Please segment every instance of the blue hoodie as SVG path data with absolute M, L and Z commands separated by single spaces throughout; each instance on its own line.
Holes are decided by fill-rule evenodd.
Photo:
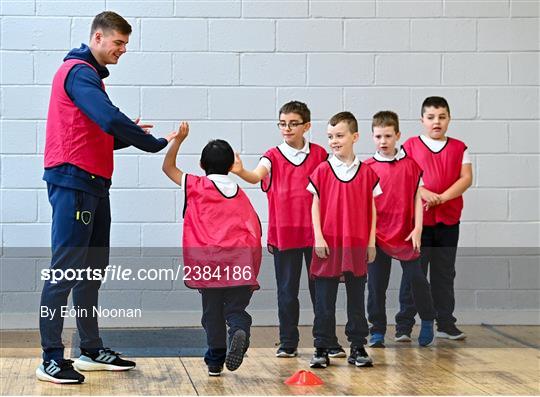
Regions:
M 89 63 L 96 68 L 98 74 L 91 68 L 83 64 L 75 65 L 70 71 L 64 83 L 64 87 L 67 94 L 73 102 L 86 116 L 99 125 L 102 130 L 114 137 L 114 150 L 121 149 L 132 145 L 146 152 L 158 152 L 167 146 L 167 140 L 163 138 L 158 138 L 146 133 L 115 106 L 103 89 L 101 80 L 109 76 L 109 70 L 97 62 L 87 45 L 81 44 L 80 48 L 71 50 L 63 60 L 79 59 Z M 43 179 L 52 184 L 83 191 L 100 196 L 107 196 L 111 181 L 100 177 L 94 177 L 85 171 L 70 164 L 65 164 L 46 169 Z

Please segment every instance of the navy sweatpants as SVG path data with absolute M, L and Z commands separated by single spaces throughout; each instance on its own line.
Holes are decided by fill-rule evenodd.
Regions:
M 368 264 L 368 288 L 369 292 L 367 309 L 368 313 L 368 319 L 372 326 L 370 329 L 371 334 L 378 333 L 385 334 L 387 325 L 386 306 L 386 294 L 389 282 L 392 264 L 392 258 L 379 247 L 377 247 L 377 254 L 374 262 Z M 421 319 L 430 321 L 434 320 L 436 315 L 433 304 L 429 282 L 423 272 L 419 258 L 409 261 L 400 261 L 403 272 L 402 275 L 402 284 L 410 286 L 414 300 L 415 307 L 418 311 Z M 398 328 L 397 332 L 403 331 L 407 334 L 411 330 L 407 328 L 402 330 Z M 396 317 L 396 324 L 401 324 L 401 319 L 398 314 Z
M 305 248 L 291 249 L 279 251 L 276 247 L 273 251 L 275 274 L 277 286 L 279 329 L 280 344 L 282 348 L 294 349 L 298 347 L 299 341 L 299 334 L 298 327 L 300 312 L 299 292 L 303 263 L 303 258 L 305 261 L 305 265 L 308 277 L 308 286 L 313 309 L 315 305 L 315 285 L 314 280 L 309 277 L 309 270 L 311 262 L 313 247 L 307 247 Z M 329 346 L 332 348 L 340 347 L 338 340 L 335 333 Z
M 279 328 L 279 334 L 281 347 L 294 349 L 297 348 L 299 341 L 299 334 L 298 327 L 300 311 L 299 294 L 300 282 L 303 264 L 303 259 L 305 259 L 306 268 L 308 276 L 308 286 L 312 303 L 313 306 L 315 301 L 314 282 L 309 277 L 309 268 L 312 256 L 312 247 L 307 248 L 291 249 L 281 251 L 274 247 L 273 253 L 277 290 L 278 306 Z
M 225 361 L 227 349 L 227 324 L 229 327 L 228 334 L 230 338 L 237 330 L 241 329 L 246 332 L 249 342 L 250 329 L 252 322 L 252 318 L 245 310 L 249 303 L 253 293 L 250 286 L 241 286 L 243 287 L 219 288 L 215 288 L 201 289 L 203 312 L 201 323 L 206 332 L 208 348 L 204 359 L 207 365 L 212 366 L 222 366 Z
M 315 278 L 315 289 L 316 293 L 315 314 L 313 327 L 314 347 L 329 349 L 335 347 L 336 323 L 336 302 L 340 278 L 324 278 Z M 344 281 L 346 289 L 347 305 L 347 322 L 345 328 L 345 333 L 351 346 L 361 347 L 366 344 L 366 338 L 369 332 L 367 320 L 365 314 L 365 304 L 364 295 L 366 280 L 366 276 L 356 277 L 351 273 L 348 272 L 344 274 Z
M 429 278 L 434 306 L 436 313 L 437 329 L 442 330 L 455 324 L 456 319 L 453 315 L 455 303 L 454 291 L 455 265 L 459 235 L 459 224 L 451 225 L 438 224 L 434 226 L 424 226 L 422 234 L 421 262 L 423 271 L 427 277 L 429 270 Z M 400 311 L 396 317 L 396 329 L 410 333 L 415 322 L 416 308 L 413 298 L 411 284 L 402 280 L 400 287 Z
M 72 269 L 105 269 L 109 261 L 110 226 L 111 222 L 109 196 L 99 197 L 83 191 L 66 188 L 48 183 L 47 185 L 49 200 L 52 207 L 52 225 L 51 240 L 52 256 L 50 268 L 63 270 Z M 102 282 L 98 280 L 68 280 L 64 278 L 55 283 L 46 280 L 41 295 L 41 306 L 54 311 L 54 315 L 40 316 L 40 332 L 44 360 L 63 359 L 64 347 L 61 339 L 64 320 L 60 313 L 61 307 L 67 305 L 68 297 L 72 291 L 73 306 L 82 313 L 86 312 L 86 316 L 77 317 L 76 322 L 81 342 L 80 347 L 89 350 L 96 350 L 103 347 L 98 328 L 98 320 L 92 309 L 98 305 L 98 291 Z

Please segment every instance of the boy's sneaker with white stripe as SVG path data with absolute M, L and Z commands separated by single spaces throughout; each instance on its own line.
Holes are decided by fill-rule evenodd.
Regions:
M 328 349 L 320 348 L 316 348 L 313 356 L 311 359 L 309 364 L 311 368 L 326 368 L 329 364 L 330 366 L 330 361 L 328 355 Z
M 219 365 L 209 365 L 208 368 L 208 375 L 212 377 L 220 377 L 223 370 L 223 366 Z
M 411 332 L 407 332 L 399 331 L 395 333 L 395 339 L 393 339 L 397 342 L 410 342 L 412 341 L 411 336 Z
M 94 353 L 81 349 L 81 355 L 74 363 L 75 368 L 81 371 L 98 371 L 102 370 L 113 371 L 125 371 L 133 368 L 136 366 L 135 362 L 120 358 L 121 353 L 113 351 L 109 348 L 104 348 L 95 353 Z
M 348 358 L 348 363 L 357 367 L 370 367 L 373 365 L 373 361 L 371 357 L 367 353 L 363 346 L 351 346 L 351 350 L 350 355 Z
M 56 360 L 44 361 L 36 370 L 36 375 L 39 380 L 60 384 L 84 383 L 85 377 L 74 369 L 72 360 L 60 359 Z
M 328 357 L 331 358 L 343 358 L 347 357 L 347 355 L 344 349 L 341 346 L 337 347 L 328 349 Z
M 298 352 L 296 348 L 291 348 L 279 347 L 275 355 L 279 358 L 289 358 L 296 357 L 298 354 Z
M 448 326 L 442 327 L 438 327 L 437 334 L 436 332 L 436 337 L 439 338 L 454 340 L 462 340 L 466 338 L 466 335 L 453 324 Z

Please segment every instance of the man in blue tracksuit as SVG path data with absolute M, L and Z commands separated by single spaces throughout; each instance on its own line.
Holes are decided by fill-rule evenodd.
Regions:
M 132 145 L 146 152 L 159 152 L 178 133 L 172 132 L 165 138 L 156 138 L 148 133 L 149 125 L 140 125 L 132 121 L 112 104 L 101 81 L 109 75 L 106 65 L 115 64 L 125 52 L 132 28 L 125 19 L 113 12 L 103 12 L 96 16 L 92 24 L 90 43 L 68 53 L 53 80 L 47 123 L 44 176 L 52 209 L 52 252 L 51 269 L 62 271 L 70 269 L 105 269 L 109 260 L 110 212 L 109 191 L 113 169 L 113 151 Z M 80 281 L 63 278 L 57 282 L 46 280 L 42 291 L 40 313 L 40 327 L 43 361 L 36 371 L 37 379 L 58 383 L 82 383 L 85 377 L 73 368 L 73 361 L 64 359 L 64 347 L 61 339 L 63 324 L 60 308 L 67 305 L 68 295 L 72 292 L 73 305 L 83 314 L 76 319 L 81 342 L 81 355 L 74 364 L 78 370 L 127 370 L 136 366 L 134 362 L 121 359 L 118 353 L 104 346 L 99 334 L 97 319 L 92 309 L 97 306 L 100 280 L 87 278 Z

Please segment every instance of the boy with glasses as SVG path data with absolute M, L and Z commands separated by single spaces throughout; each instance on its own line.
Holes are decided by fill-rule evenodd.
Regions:
M 238 155 L 232 172 L 251 184 L 261 182 L 261 188 L 267 194 L 269 207 L 268 248 L 274 258 L 278 297 L 278 310 L 280 334 L 280 346 L 275 354 L 278 358 L 296 357 L 299 340 L 298 324 L 299 320 L 299 302 L 298 297 L 303 257 L 308 271 L 311 260 L 314 240 L 311 217 L 312 195 L 305 190 L 309 176 L 319 164 L 326 160 L 327 154 L 324 148 L 303 138 L 311 126 L 311 114 L 306 104 L 298 101 L 290 101 L 280 108 L 278 126 L 285 142 L 265 152 L 257 167 L 252 171 L 245 170 Z M 335 336 L 332 351 L 334 357 L 346 357 Z M 313 283 L 310 279 L 309 286 L 312 305 L 314 301 L 314 290 Z

